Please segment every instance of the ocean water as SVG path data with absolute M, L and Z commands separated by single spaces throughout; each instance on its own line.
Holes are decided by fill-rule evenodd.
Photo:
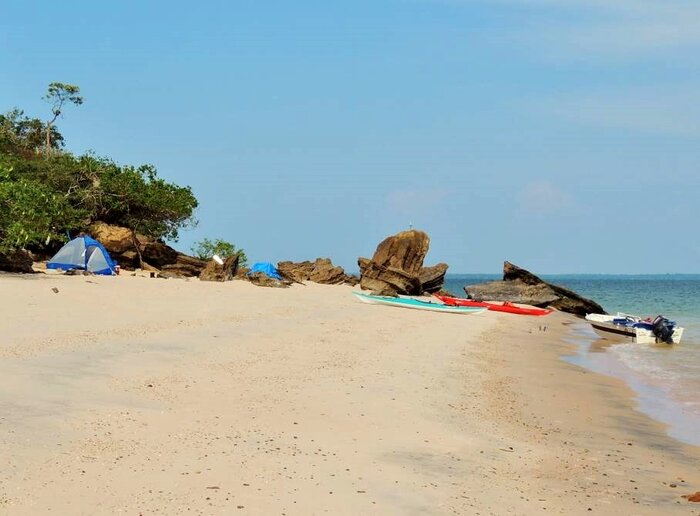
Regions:
M 565 360 L 598 372 L 623 379 L 636 393 L 639 410 L 669 425 L 669 434 L 678 439 L 700 446 L 700 275 L 542 275 L 543 279 L 570 289 L 601 304 L 608 313 L 619 311 L 644 316 L 654 316 L 662 314 L 686 329 L 679 345 L 643 345 L 632 343 L 621 343 L 599 338 L 584 320 L 576 329 L 577 353 Z M 471 275 L 447 275 L 445 289 L 459 295 L 464 295 L 463 286 L 501 278 L 501 275 L 475 274 Z

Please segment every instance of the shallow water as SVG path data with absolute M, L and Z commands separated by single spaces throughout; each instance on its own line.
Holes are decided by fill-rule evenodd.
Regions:
M 603 275 L 543 276 L 548 281 L 571 289 L 601 304 L 610 313 L 619 311 L 645 316 L 664 315 L 686 329 L 679 345 L 643 345 L 632 343 L 619 343 L 599 338 L 584 321 L 576 331 L 577 354 L 565 359 L 594 371 L 623 379 L 636 392 L 640 410 L 669 425 L 669 435 L 700 446 L 700 371 L 700 275 L 655 275 L 633 276 Z M 496 275 L 455 275 L 447 277 L 445 287 L 454 293 L 463 294 L 462 286 L 500 278 Z

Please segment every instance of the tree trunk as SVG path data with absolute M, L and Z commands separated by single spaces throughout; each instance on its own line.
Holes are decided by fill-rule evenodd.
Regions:
M 51 146 L 51 125 L 52 125 L 51 121 L 47 121 L 46 138 L 46 157 L 48 158 L 50 152 Z
M 140 243 L 137 238 L 136 233 L 136 231 L 132 229 L 132 238 L 133 244 L 137 254 L 139 263 L 139 268 L 144 269 L 144 264 L 142 254 L 140 248 Z

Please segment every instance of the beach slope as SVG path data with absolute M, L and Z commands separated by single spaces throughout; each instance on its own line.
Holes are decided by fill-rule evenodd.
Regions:
M 629 392 L 617 381 L 586 372 L 559 359 L 571 347 L 563 341 L 575 319 L 558 313 L 539 319 L 502 314 L 454 315 L 369 305 L 356 302 L 349 287 L 310 285 L 281 290 L 258 288 L 244 282 L 217 283 L 128 277 L 0 276 L 2 320 L 0 324 L 0 509 L 9 514 L 435 514 L 616 514 L 692 514 L 700 509 L 679 496 L 700 489 L 699 450 L 666 437 L 663 427 L 635 411 Z

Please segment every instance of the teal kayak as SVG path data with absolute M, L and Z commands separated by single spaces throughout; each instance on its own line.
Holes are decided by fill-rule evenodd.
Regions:
M 365 303 L 385 305 L 413 309 L 448 313 L 467 314 L 472 314 L 484 312 L 488 308 L 480 307 L 465 307 L 451 306 L 440 303 L 420 300 L 408 297 L 393 297 L 377 296 L 354 291 L 353 294 L 361 301 Z

